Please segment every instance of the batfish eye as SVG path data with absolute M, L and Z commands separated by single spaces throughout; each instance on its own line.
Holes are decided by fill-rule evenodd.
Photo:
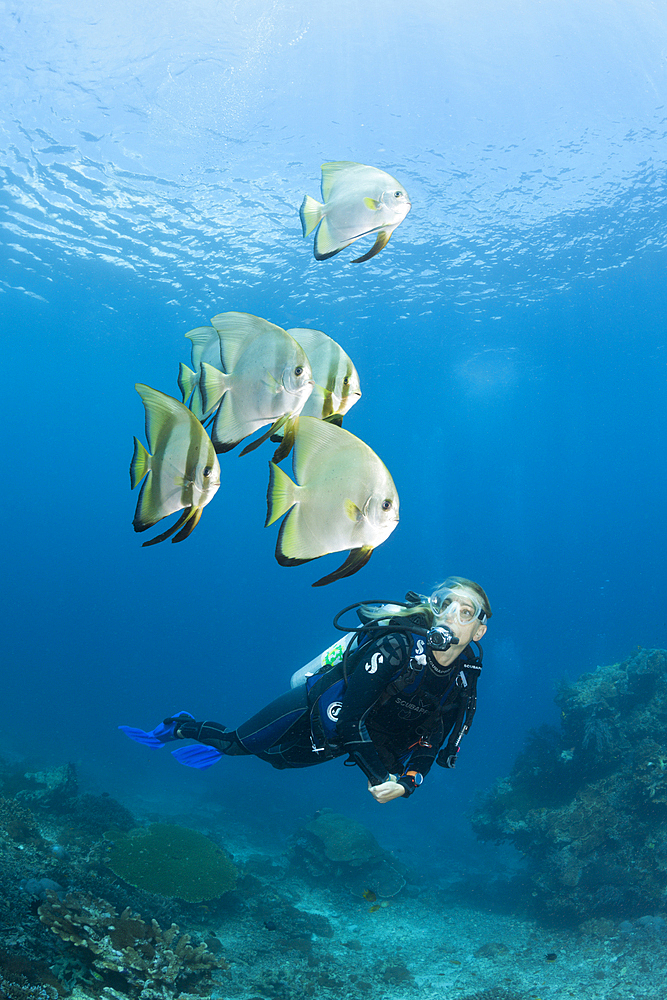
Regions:
M 203 475 L 206 479 L 207 478 L 209 477 L 212 471 L 212 467 L 206 466 L 203 471 Z
M 303 374 L 303 370 L 304 370 L 302 366 L 297 366 L 294 371 L 295 376 L 299 377 Z
M 349 377 L 345 377 L 343 380 L 343 384 L 346 385 L 350 384 L 349 383 Z
M 392 501 L 389 499 L 384 499 L 381 506 L 383 511 L 387 511 L 391 509 L 392 505 Z
M 400 198 L 402 196 L 402 192 L 400 191 L 395 191 L 394 193 L 394 197 L 396 198 Z

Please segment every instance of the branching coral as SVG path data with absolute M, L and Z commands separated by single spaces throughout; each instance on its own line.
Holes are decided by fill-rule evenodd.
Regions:
M 145 984 L 174 984 L 177 979 L 217 968 L 226 968 L 228 964 L 209 953 L 206 944 L 192 945 L 190 934 L 182 934 L 176 924 L 163 931 L 155 918 L 148 923 L 127 908 L 121 914 L 106 900 L 81 893 L 69 893 L 62 902 L 50 891 L 38 910 L 40 920 L 65 942 L 77 948 L 84 948 L 91 954 L 93 967 L 101 972 L 114 972 L 124 977 L 130 985 Z

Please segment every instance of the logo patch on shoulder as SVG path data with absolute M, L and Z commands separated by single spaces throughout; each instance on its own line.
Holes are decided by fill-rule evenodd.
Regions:
M 369 673 L 375 673 L 378 669 L 379 664 L 384 663 L 384 658 L 381 653 L 375 652 L 372 656 L 370 662 L 366 663 L 365 670 Z

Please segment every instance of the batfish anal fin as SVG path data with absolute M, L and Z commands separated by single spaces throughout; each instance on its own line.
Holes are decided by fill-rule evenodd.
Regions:
M 342 579 L 355 573 L 367 563 L 373 551 L 373 546 L 363 546 L 360 548 L 351 550 L 345 562 L 336 570 L 312 584 L 313 587 L 324 586 L 337 580 Z
M 315 236 L 314 245 L 314 256 L 319 261 L 328 259 L 338 253 L 345 247 L 349 245 L 353 240 L 341 241 L 335 235 L 331 229 L 328 217 L 324 216 Z
M 391 231 L 380 230 L 377 235 L 376 240 L 372 248 L 367 253 L 360 257 L 353 260 L 352 263 L 357 263 L 367 261 L 376 255 L 385 247 L 389 240 L 391 235 Z
M 280 566 L 288 567 L 299 566 L 311 561 L 319 556 L 303 557 L 292 557 L 288 556 L 283 552 L 282 547 L 283 536 L 287 525 L 293 513 L 294 508 L 282 522 L 276 544 L 275 553 L 275 557 Z
M 341 247 L 330 252 L 322 254 L 318 252 L 318 251 L 315 247 L 314 252 L 314 256 L 317 261 L 323 261 L 329 259 L 334 256 L 338 254 L 345 247 Z

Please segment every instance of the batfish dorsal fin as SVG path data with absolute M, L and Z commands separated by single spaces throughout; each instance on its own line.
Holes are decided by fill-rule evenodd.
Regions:
M 184 420 L 188 422 L 193 418 L 188 409 L 180 401 L 145 384 L 136 383 L 135 388 L 144 403 L 146 418 L 146 437 L 148 441 L 150 452 L 155 456 L 158 446 L 160 435 L 166 433 L 168 427 Z
M 357 162 L 351 161 L 335 161 L 326 163 L 321 165 L 322 177 L 322 181 L 321 186 L 323 199 L 326 202 L 329 197 L 333 185 L 338 178 L 340 174 L 352 168 L 360 166 Z
M 203 357 L 206 352 L 210 351 L 212 345 L 216 348 L 219 354 L 219 340 L 217 332 L 214 327 L 210 326 L 206 327 L 202 326 L 189 331 L 185 335 L 192 343 L 192 365 L 196 372 L 198 371 Z
M 294 451 L 293 463 L 294 471 L 297 481 L 301 486 L 308 478 L 309 470 L 313 464 L 318 465 L 318 454 L 342 447 L 344 436 L 350 433 L 329 423 L 312 416 L 300 416 Z
M 228 312 L 214 316 L 211 321 L 218 333 L 220 340 L 220 351 L 224 371 L 229 374 L 234 370 L 241 356 L 252 340 L 262 334 L 279 331 L 284 332 L 281 328 L 260 317 L 251 314 L 238 312 Z

